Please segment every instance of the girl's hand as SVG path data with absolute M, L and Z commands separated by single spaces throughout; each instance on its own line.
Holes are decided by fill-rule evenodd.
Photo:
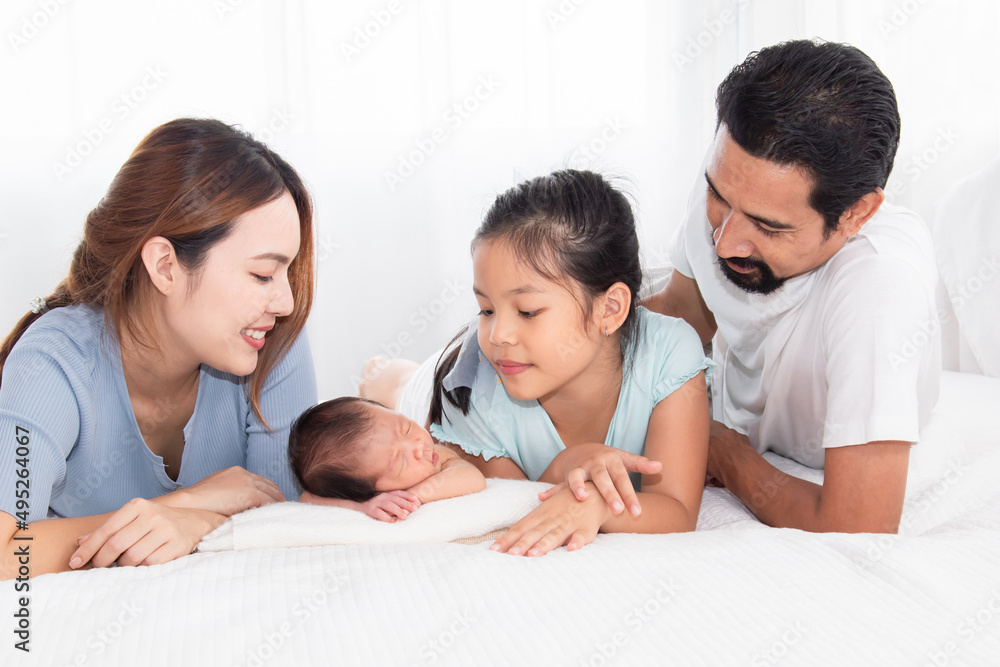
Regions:
M 579 501 L 587 499 L 586 481 L 591 480 L 613 513 L 618 515 L 628 506 L 631 516 L 640 516 L 641 507 L 628 474 L 630 472 L 651 475 L 659 473 L 662 468 L 661 462 L 598 443 L 587 443 L 568 447 L 556 457 L 562 459 L 558 465 L 567 472 L 565 476 L 565 482 Z M 566 487 L 560 484 L 539 494 L 539 500 L 546 501 Z
M 566 545 L 569 551 L 577 550 L 593 541 L 602 525 L 611 515 L 610 509 L 599 494 L 591 493 L 580 501 L 564 484 L 552 497 L 519 521 L 506 533 L 498 538 L 489 549 L 513 555 L 541 556 L 558 547 Z
M 271 503 L 285 501 L 284 497 L 277 485 L 268 479 L 237 466 L 234 466 L 209 475 L 193 485 L 161 497 L 160 503 L 171 507 L 183 509 L 202 509 L 228 516 L 253 508 Z
M 189 509 L 170 507 L 151 500 L 135 498 L 111 515 L 99 528 L 77 539 L 78 547 L 70 558 L 69 566 L 76 570 L 89 562 L 95 567 L 105 567 L 117 561 L 119 565 L 131 566 L 161 564 L 191 553 L 204 536 L 223 523 L 226 517 L 218 513 L 200 509 Z
M 339 507 L 362 512 L 373 518 L 383 521 L 392 522 L 405 519 L 408 515 L 420 507 L 422 503 L 412 492 L 402 490 L 378 494 L 370 500 L 363 503 L 342 499 L 317 496 L 307 492 L 303 492 L 298 502 L 327 506 Z
M 359 509 L 371 517 L 384 522 L 393 522 L 406 519 L 408 515 L 420 507 L 422 503 L 417 496 L 407 490 L 398 490 L 378 494 L 368 501 L 359 504 Z

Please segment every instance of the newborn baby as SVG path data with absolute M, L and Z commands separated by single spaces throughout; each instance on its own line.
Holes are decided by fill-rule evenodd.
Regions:
M 323 503 L 360 510 L 374 518 L 385 521 L 401 520 L 424 503 L 482 491 L 486 485 L 483 473 L 448 448 L 435 442 L 426 429 L 399 413 L 370 400 L 356 397 L 341 397 L 321 403 L 305 411 L 291 427 L 289 438 L 289 458 L 292 469 L 301 487 L 311 496 L 335 500 Z M 315 501 L 307 495 L 304 501 Z

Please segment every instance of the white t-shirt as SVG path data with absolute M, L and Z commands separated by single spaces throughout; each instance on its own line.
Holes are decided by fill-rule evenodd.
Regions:
M 706 211 L 706 180 L 701 176 L 692 194 L 686 218 L 678 231 L 671 257 L 677 271 L 695 280 L 718 325 L 713 352 L 717 368 L 712 384 L 713 418 L 747 435 L 759 453 L 769 450 L 815 468 L 824 467 L 824 449 L 885 440 L 916 442 L 937 400 L 941 367 L 940 329 L 934 296 L 937 279 L 931 237 L 924 223 L 915 213 L 886 203 L 828 262 L 808 273 L 788 280 L 780 289 L 770 295 L 748 294 L 731 283 L 719 269 Z

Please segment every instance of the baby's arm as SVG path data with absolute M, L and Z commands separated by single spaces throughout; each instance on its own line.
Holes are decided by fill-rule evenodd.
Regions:
M 465 495 L 481 491 L 486 487 L 485 477 L 474 465 L 462 459 L 447 447 L 440 445 L 435 445 L 435 451 L 443 461 L 441 470 L 407 490 L 413 494 L 423 503 Z
M 386 522 L 392 522 L 404 519 L 421 505 L 420 500 L 407 491 L 398 490 L 380 493 L 369 500 L 364 502 L 358 502 L 342 499 L 321 497 L 305 492 L 301 496 L 299 502 L 320 505 L 338 507 L 362 512 L 371 517 Z

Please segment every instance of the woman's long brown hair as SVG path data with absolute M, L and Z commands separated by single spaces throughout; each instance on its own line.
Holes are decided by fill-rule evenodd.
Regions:
M 108 330 L 153 350 L 157 348 L 158 332 L 154 330 L 151 308 L 155 291 L 141 258 L 141 249 L 149 239 L 161 235 L 172 242 L 180 264 L 188 271 L 197 271 L 203 264 L 211 247 L 231 234 L 239 216 L 289 192 L 295 202 L 300 222 L 300 252 L 289 268 L 289 280 L 295 308 L 289 316 L 278 318 L 253 373 L 244 378 L 254 415 L 267 424 L 260 410 L 260 394 L 267 376 L 287 352 L 305 324 L 312 305 L 314 270 L 311 199 L 300 177 L 286 161 L 243 131 L 213 119 L 178 119 L 159 126 L 141 141 L 113 180 L 105 196 L 87 216 L 83 239 L 76 249 L 68 275 L 45 300 L 48 309 L 78 304 L 102 307 Z M 29 312 L 19 321 L 0 347 L 0 371 L 21 335 L 41 314 Z

